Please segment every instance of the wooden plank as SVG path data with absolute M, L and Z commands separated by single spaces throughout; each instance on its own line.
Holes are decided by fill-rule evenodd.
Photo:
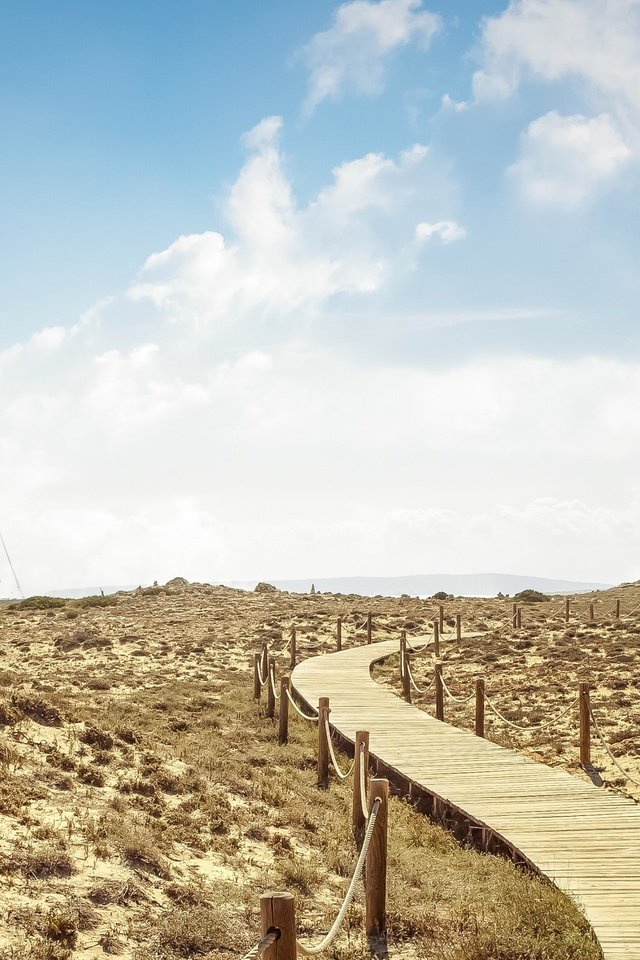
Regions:
M 605 960 L 637 960 L 640 956 L 640 811 L 633 802 L 598 789 L 589 782 L 535 762 L 511 750 L 443 722 L 396 697 L 392 691 L 374 682 L 369 674 L 373 663 L 399 652 L 399 639 L 351 648 L 308 660 L 297 666 L 292 676 L 292 684 L 309 706 L 316 706 L 320 697 L 331 698 L 331 725 L 352 742 L 357 730 L 369 730 L 371 755 L 412 783 L 503 840 L 582 906 L 603 950 Z

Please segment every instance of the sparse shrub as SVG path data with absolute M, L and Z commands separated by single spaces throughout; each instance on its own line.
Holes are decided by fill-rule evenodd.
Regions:
M 534 589 L 526 589 L 515 594 L 513 599 L 516 601 L 526 603 L 533 603 L 542 602 L 550 599 L 543 593 Z
M 40 724 L 46 726 L 60 726 L 62 722 L 62 715 L 57 707 L 40 698 L 20 693 L 15 693 L 12 697 L 12 705 L 31 719 Z

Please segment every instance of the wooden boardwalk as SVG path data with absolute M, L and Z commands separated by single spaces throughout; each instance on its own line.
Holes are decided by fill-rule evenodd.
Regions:
M 358 729 L 370 731 L 370 752 L 385 766 L 493 835 L 581 904 L 601 946 L 605 960 L 640 960 L 640 808 L 633 803 L 578 779 L 436 719 L 404 701 L 370 678 L 371 663 L 398 651 L 398 639 L 353 648 L 307 660 L 294 669 L 291 684 L 308 704 L 317 707 L 319 696 L 330 697 L 332 727 L 352 742 Z

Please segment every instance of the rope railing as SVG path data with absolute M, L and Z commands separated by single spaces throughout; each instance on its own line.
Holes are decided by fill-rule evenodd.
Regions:
M 287 697 L 289 701 L 294 708 L 298 715 L 307 721 L 318 722 L 319 716 L 317 715 L 309 715 L 303 712 L 298 706 L 289 689 L 286 690 Z
M 280 695 L 277 691 L 275 684 L 275 668 L 273 665 L 269 671 L 269 678 L 272 691 L 273 695 L 276 699 L 280 699 Z
M 340 929 L 354 896 L 356 886 L 362 875 L 381 802 L 380 798 L 375 798 L 370 811 L 365 835 L 358 859 L 348 888 L 342 904 L 334 922 L 328 932 L 319 943 L 312 945 L 306 945 L 296 941 L 297 952 L 303 956 L 317 956 L 326 950 L 332 943 Z
M 359 779 L 359 789 L 361 809 L 363 817 L 366 823 L 369 818 L 369 812 L 366 793 L 366 786 L 365 753 L 364 743 L 362 744 L 360 750 Z
M 459 704 L 466 704 L 473 699 L 475 699 L 475 691 L 470 695 L 466 697 L 458 697 L 453 694 L 449 688 L 443 676 L 441 676 L 441 682 L 444 690 L 450 700 Z
M 408 658 L 404 658 L 404 665 L 409 677 L 410 682 L 413 689 L 418 695 L 424 695 L 429 691 L 434 682 L 434 678 L 433 675 L 426 687 L 420 688 L 417 685 L 414 678 Z
M 640 786 L 640 780 L 635 779 L 631 774 L 622 767 L 612 752 L 601 730 L 594 713 L 591 703 L 589 701 L 589 713 L 594 726 L 595 731 L 601 742 L 609 758 L 618 770 L 631 782 L 636 786 Z
M 334 751 L 330 728 L 327 719 L 325 715 L 325 730 L 330 758 L 336 774 L 340 780 L 346 780 L 351 774 L 355 766 L 355 756 L 349 768 L 346 772 L 343 772 L 338 762 Z
M 241 960 L 253 960 L 261 955 L 280 938 L 280 930 L 276 929 L 268 932 L 257 944 L 244 954 Z
M 421 647 L 415 647 L 411 644 L 408 635 L 406 639 L 407 649 L 411 652 L 417 654 L 424 652 L 427 648 L 432 647 L 432 640 L 430 637 Z
M 498 711 L 490 697 L 485 696 L 485 702 L 496 717 L 514 729 L 524 732 L 533 732 L 553 725 L 570 712 L 578 703 L 578 698 L 575 698 L 570 705 L 559 714 L 554 717 L 535 725 L 521 725 L 511 721 L 499 711 Z

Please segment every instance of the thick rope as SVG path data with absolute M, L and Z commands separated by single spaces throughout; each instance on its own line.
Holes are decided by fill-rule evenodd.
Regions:
M 418 695 L 422 695 L 427 693 L 431 687 L 435 678 L 435 674 L 431 679 L 427 686 L 423 688 L 419 688 L 415 682 L 411 669 L 410 664 L 407 659 L 405 662 L 405 667 L 408 673 L 410 682 L 414 690 Z
M 258 676 L 259 682 L 261 687 L 265 685 L 268 679 L 268 675 L 263 676 L 260 661 L 258 661 Z
M 252 960 L 262 954 L 274 943 L 280 938 L 281 934 L 280 930 L 273 930 L 268 933 L 252 948 L 240 959 L 243 960 Z
M 376 798 L 372 806 L 362 847 L 348 889 L 341 907 L 331 928 L 322 940 L 317 944 L 310 946 L 297 942 L 297 952 L 303 956 L 316 956 L 329 947 L 335 938 L 341 926 L 353 898 L 356 886 L 362 874 L 381 801 L 380 798 Z
M 298 714 L 304 719 L 309 721 L 318 722 L 318 716 L 312 715 L 308 715 L 301 710 L 298 706 L 293 698 L 288 688 L 286 691 L 288 699 Z
M 432 640 L 430 639 L 423 645 L 421 647 L 417 648 L 412 645 L 408 638 L 406 638 L 407 647 L 410 652 L 418 654 L 423 652 L 432 645 Z
M 600 729 L 592 709 L 591 703 L 589 703 L 589 712 L 595 728 L 596 732 L 610 759 L 620 772 L 631 782 L 640 787 L 640 781 L 637 780 L 624 769 L 617 760 L 610 749 Z
M 281 656 L 287 652 L 291 644 L 292 637 L 290 636 L 284 647 L 280 650 L 278 656 Z
M 280 695 L 277 691 L 275 683 L 275 668 L 273 667 L 269 673 L 269 678 L 272 691 L 275 699 L 279 699 Z
M 360 753 L 360 764 L 359 768 L 360 774 L 359 779 L 360 797 L 361 809 L 365 822 L 368 821 L 369 815 L 366 792 L 365 775 L 365 749 L 364 744 L 361 744 Z
M 328 719 L 325 714 L 325 732 L 327 739 L 330 757 L 335 771 L 339 779 L 344 780 L 348 778 L 353 771 L 355 764 L 355 757 L 346 773 L 343 773 L 338 763 L 333 747 Z
M 461 704 L 465 704 L 475 698 L 475 691 L 467 697 L 458 697 L 453 694 L 447 685 L 445 679 L 441 674 L 441 680 L 443 688 L 449 699 L 457 703 Z
M 523 726 L 512 722 L 497 710 L 487 695 L 484 700 L 496 717 L 504 722 L 509 726 L 520 731 L 529 732 L 540 730 L 553 725 L 571 711 L 577 705 L 579 698 L 577 698 L 564 710 L 556 716 L 539 724 Z

